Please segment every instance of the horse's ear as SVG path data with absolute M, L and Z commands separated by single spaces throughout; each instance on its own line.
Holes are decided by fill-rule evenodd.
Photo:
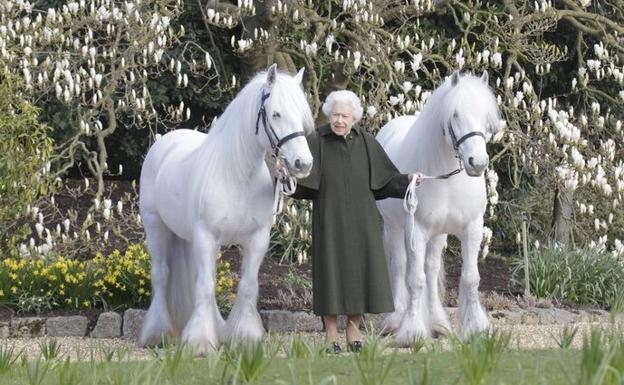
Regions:
M 276 79 L 277 73 L 277 64 L 273 63 L 269 68 L 267 72 L 267 84 L 270 88 L 273 85 Z
M 295 80 L 301 85 L 302 85 L 304 72 L 305 71 L 305 67 L 302 67 L 294 77 Z
M 456 86 L 458 84 L 460 76 L 459 71 L 455 71 L 452 75 L 451 79 L 452 83 L 452 86 Z
M 489 76 L 487 70 L 486 70 L 482 73 L 481 78 L 481 79 L 484 84 L 488 85 Z

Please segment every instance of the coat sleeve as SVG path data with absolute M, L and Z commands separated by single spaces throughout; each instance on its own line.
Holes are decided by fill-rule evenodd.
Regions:
M 388 156 L 383 148 L 379 143 L 372 135 L 365 133 L 365 141 L 369 155 L 371 191 L 374 193 L 375 199 L 396 198 L 403 198 L 408 187 L 409 183 L 409 176 L 406 174 L 401 174 Z
M 313 159 L 313 166 L 309 175 L 308 176 L 297 181 L 297 188 L 295 192 L 291 197 L 297 199 L 314 199 L 320 186 L 321 174 L 321 155 L 318 131 L 307 136 L 306 137 Z
M 387 198 L 403 198 L 409 185 L 409 176 L 406 174 L 398 174 L 393 176 L 387 184 L 380 189 L 374 190 L 373 191 L 374 196 L 376 200 L 379 200 Z

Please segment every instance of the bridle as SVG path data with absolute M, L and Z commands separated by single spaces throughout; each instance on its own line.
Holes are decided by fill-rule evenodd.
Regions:
M 290 140 L 300 136 L 306 136 L 303 130 L 291 133 L 280 139 L 270 123 L 267 114 L 266 108 L 264 104 L 270 95 L 270 92 L 265 93 L 263 89 L 261 98 L 261 102 L 257 117 L 255 134 L 258 135 L 261 122 L 271 146 L 272 151 L 272 155 L 276 160 L 275 167 L 278 173 L 275 183 L 273 209 L 273 215 L 275 216 L 281 212 L 283 207 L 283 195 L 290 196 L 295 192 L 297 183 L 295 178 L 289 173 L 287 168 L 281 165 L 282 158 L 279 157 L 279 152 L 282 145 Z
M 453 148 L 455 152 L 455 156 L 458 160 L 458 168 L 448 173 L 436 176 L 428 177 L 424 177 L 430 179 L 447 179 L 452 176 L 458 174 L 465 169 L 464 167 L 462 159 L 460 155 L 460 145 L 465 141 L 470 138 L 474 136 L 479 136 L 486 140 L 485 133 L 478 131 L 473 131 L 468 133 L 464 135 L 458 139 L 454 131 L 450 120 L 447 125 L 446 131 L 444 126 L 445 125 L 441 125 L 443 137 L 444 135 L 445 137 L 447 129 L 450 137 L 453 145 Z
M 300 136 L 305 136 L 305 131 L 296 131 L 280 139 L 270 123 L 264 103 L 270 95 L 270 92 L 266 93 L 263 90 L 261 98 L 261 104 L 257 116 L 255 133 L 258 134 L 261 121 L 271 146 L 273 156 L 277 157 L 279 153 L 281 146 L 288 141 Z

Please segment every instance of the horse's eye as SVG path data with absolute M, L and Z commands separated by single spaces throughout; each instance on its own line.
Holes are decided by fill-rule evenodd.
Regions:
M 274 118 L 280 118 L 281 116 L 279 112 L 274 112 L 272 116 Z

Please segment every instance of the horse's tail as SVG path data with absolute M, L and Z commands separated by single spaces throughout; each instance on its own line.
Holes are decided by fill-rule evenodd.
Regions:
M 193 310 L 194 302 L 194 285 L 196 281 L 196 272 L 192 265 L 191 247 L 190 243 L 179 237 L 174 235 L 167 256 L 167 262 L 169 269 L 169 273 L 167 297 L 167 304 L 173 328 L 177 336 L 181 335 L 183 329 L 190 317 Z

